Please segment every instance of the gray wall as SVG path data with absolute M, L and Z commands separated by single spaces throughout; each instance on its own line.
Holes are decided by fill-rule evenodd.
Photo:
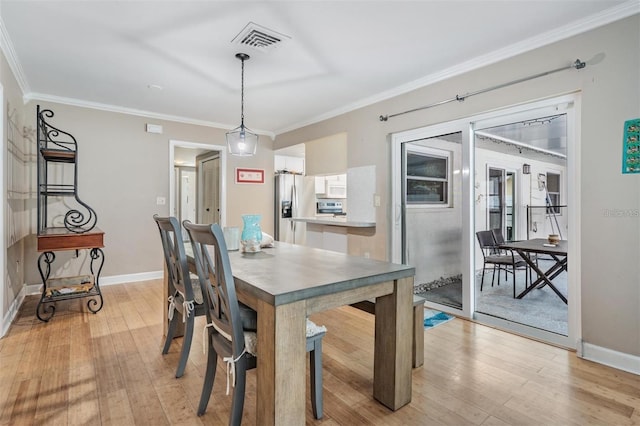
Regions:
M 169 215 L 169 139 L 224 146 L 225 130 L 166 121 L 72 106 L 40 102 L 41 107 L 53 109 L 55 115 L 51 121 L 55 126 L 71 133 L 78 140 L 79 197 L 96 211 L 98 218 L 98 227 L 105 231 L 105 265 L 101 276 L 106 277 L 163 270 L 161 248 L 157 228 L 152 218 L 153 214 Z M 273 177 L 272 140 L 261 136 L 257 156 L 249 158 L 227 157 L 227 225 L 242 226 L 241 213 L 258 213 L 263 215 L 264 232 L 272 231 Z M 35 210 L 32 210 L 31 234 L 26 241 L 25 277 L 27 285 L 41 282 L 36 267 L 37 259 L 35 229 Z M 237 166 L 265 169 L 265 184 L 234 184 L 234 171 Z M 36 101 L 31 101 L 26 108 L 28 125 L 35 126 Z M 145 133 L 145 123 L 162 124 L 163 134 Z M 167 198 L 167 205 L 156 205 L 156 196 Z
M 640 175 L 620 175 L 623 120 L 640 117 L 640 17 L 637 15 L 592 31 L 432 85 L 380 103 L 278 136 L 274 147 L 281 148 L 347 131 L 347 158 L 349 167 L 376 165 L 377 175 L 376 192 L 381 195 L 382 206 L 376 210 L 376 233 L 349 234 L 349 250 L 353 255 L 369 252 L 373 258 L 388 259 L 388 224 L 392 223 L 388 206 L 390 191 L 388 134 L 421 127 L 537 99 L 578 91 L 582 94 L 580 149 L 581 175 L 581 246 L 582 332 L 585 342 L 636 356 L 640 356 L 640 221 L 637 216 L 612 216 L 605 213 L 610 210 L 631 211 L 640 208 Z M 155 206 L 155 196 L 168 196 L 168 139 L 176 139 L 213 144 L 223 144 L 224 130 L 146 119 L 139 117 L 63 105 L 47 104 L 56 112 L 56 124 L 74 134 L 80 143 L 80 196 L 98 211 L 99 226 L 106 231 L 106 262 L 104 276 L 161 270 L 162 265 L 157 232 L 150 217 L 155 213 L 168 214 L 168 206 Z M 228 166 L 228 224 L 241 226 L 240 213 L 262 213 L 265 232 L 272 231 L 273 161 L 271 140 L 262 136 L 258 156 L 248 159 L 230 159 Z M 380 122 L 377 116 L 402 111 L 568 64 L 577 57 L 587 60 L 604 53 L 605 59 L 580 71 L 567 71 L 458 102 Z M 8 250 L 9 263 L 22 257 L 22 244 L 26 242 L 23 269 L 25 283 L 37 283 L 35 237 L 31 235 Z M 236 166 L 264 168 L 268 179 L 264 185 L 233 185 L 233 171 Z M 7 101 L 20 106 L 21 94 L 3 56 L 0 75 Z M 7 282 L 3 287 L 5 294 L 3 316 L 22 282 Z M 25 124 L 35 126 L 35 103 L 31 102 L 19 112 Z M 165 126 L 163 136 L 144 133 L 144 124 L 151 121 Z M 25 204 L 32 213 L 35 206 L 27 199 Z M 7 152 L 6 135 L 3 135 L 3 149 Z M 31 222 L 35 226 L 35 213 Z
M 3 54 L 0 54 L 0 82 L 3 87 L 3 104 L 4 112 L 2 116 L 4 130 L 2 136 L 3 163 L 1 169 L 4 176 L 4 188 L 7 192 L 3 193 L 5 221 L 2 223 L 7 250 L 5 259 L 7 274 L 2 276 L 2 283 L 3 301 L 0 313 L 3 319 L 22 290 L 24 285 L 24 239 L 28 232 L 28 223 L 29 187 L 26 173 L 29 156 L 28 141 L 23 135 L 23 128 L 25 121 L 22 94 L 18 84 Z
M 356 255 L 369 250 L 374 258 L 388 259 L 390 168 L 388 134 L 426 126 L 530 101 L 578 91 L 582 94 L 579 157 L 581 164 L 580 188 L 581 246 L 582 335 L 585 342 L 631 355 L 640 355 L 640 230 L 640 219 L 636 216 L 611 217 L 605 214 L 606 210 L 616 209 L 633 212 L 640 208 L 640 175 L 621 175 L 621 153 L 623 121 L 640 116 L 640 15 L 634 16 L 465 74 L 457 76 L 365 108 L 280 135 L 276 139 L 275 147 L 280 148 L 344 131 L 348 134 L 348 166 L 377 165 L 377 191 L 382 197 L 382 207 L 378 208 L 376 233 L 372 236 L 349 235 L 349 251 Z M 586 61 L 604 53 L 604 60 L 579 71 L 566 71 L 453 103 L 393 118 L 381 123 L 377 116 L 403 111 L 526 76 L 567 65 L 578 57 Z

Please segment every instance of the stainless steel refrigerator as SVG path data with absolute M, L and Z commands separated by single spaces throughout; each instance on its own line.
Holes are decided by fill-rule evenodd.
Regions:
M 302 216 L 304 209 L 303 207 L 305 191 L 304 176 L 299 174 L 283 173 L 275 175 L 275 213 L 274 236 L 275 240 L 296 244 L 305 244 L 306 224 L 302 222 L 296 222 L 291 219 Z

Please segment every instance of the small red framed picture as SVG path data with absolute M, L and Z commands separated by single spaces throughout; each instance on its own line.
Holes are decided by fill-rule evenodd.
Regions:
M 239 168 L 236 168 L 235 179 L 235 183 L 264 183 L 264 169 Z

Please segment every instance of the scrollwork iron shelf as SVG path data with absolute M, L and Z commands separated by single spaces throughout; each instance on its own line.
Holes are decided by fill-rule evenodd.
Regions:
M 63 225 L 69 232 L 78 233 L 84 233 L 92 230 L 97 225 L 97 214 L 91 207 L 80 199 L 78 195 L 78 147 L 75 137 L 69 133 L 59 129 L 50 124 L 47 120 L 53 117 L 54 113 L 48 109 L 40 110 L 39 104 L 37 110 L 38 178 L 38 235 L 42 234 L 49 225 L 49 197 L 68 197 L 73 196 L 79 207 L 70 207 L 64 215 Z M 73 167 L 73 183 L 52 183 L 48 181 L 53 177 L 60 179 L 64 177 L 63 168 Z M 56 163 L 60 165 L 58 169 L 50 170 L 50 165 Z

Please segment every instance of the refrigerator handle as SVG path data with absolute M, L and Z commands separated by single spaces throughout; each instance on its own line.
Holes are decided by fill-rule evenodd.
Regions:
M 292 217 L 298 217 L 299 215 L 298 208 L 297 189 L 295 183 L 295 176 L 294 178 L 294 182 L 291 188 L 291 199 Z
M 299 216 L 298 207 L 298 192 L 296 186 L 296 178 L 294 175 L 293 179 L 293 183 L 291 186 L 291 217 L 293 218 Z M 295 244 L 296 242 L 296 224 L 292 219 L 289 223 L 291 224 L 291 235 L 292 243 Z

